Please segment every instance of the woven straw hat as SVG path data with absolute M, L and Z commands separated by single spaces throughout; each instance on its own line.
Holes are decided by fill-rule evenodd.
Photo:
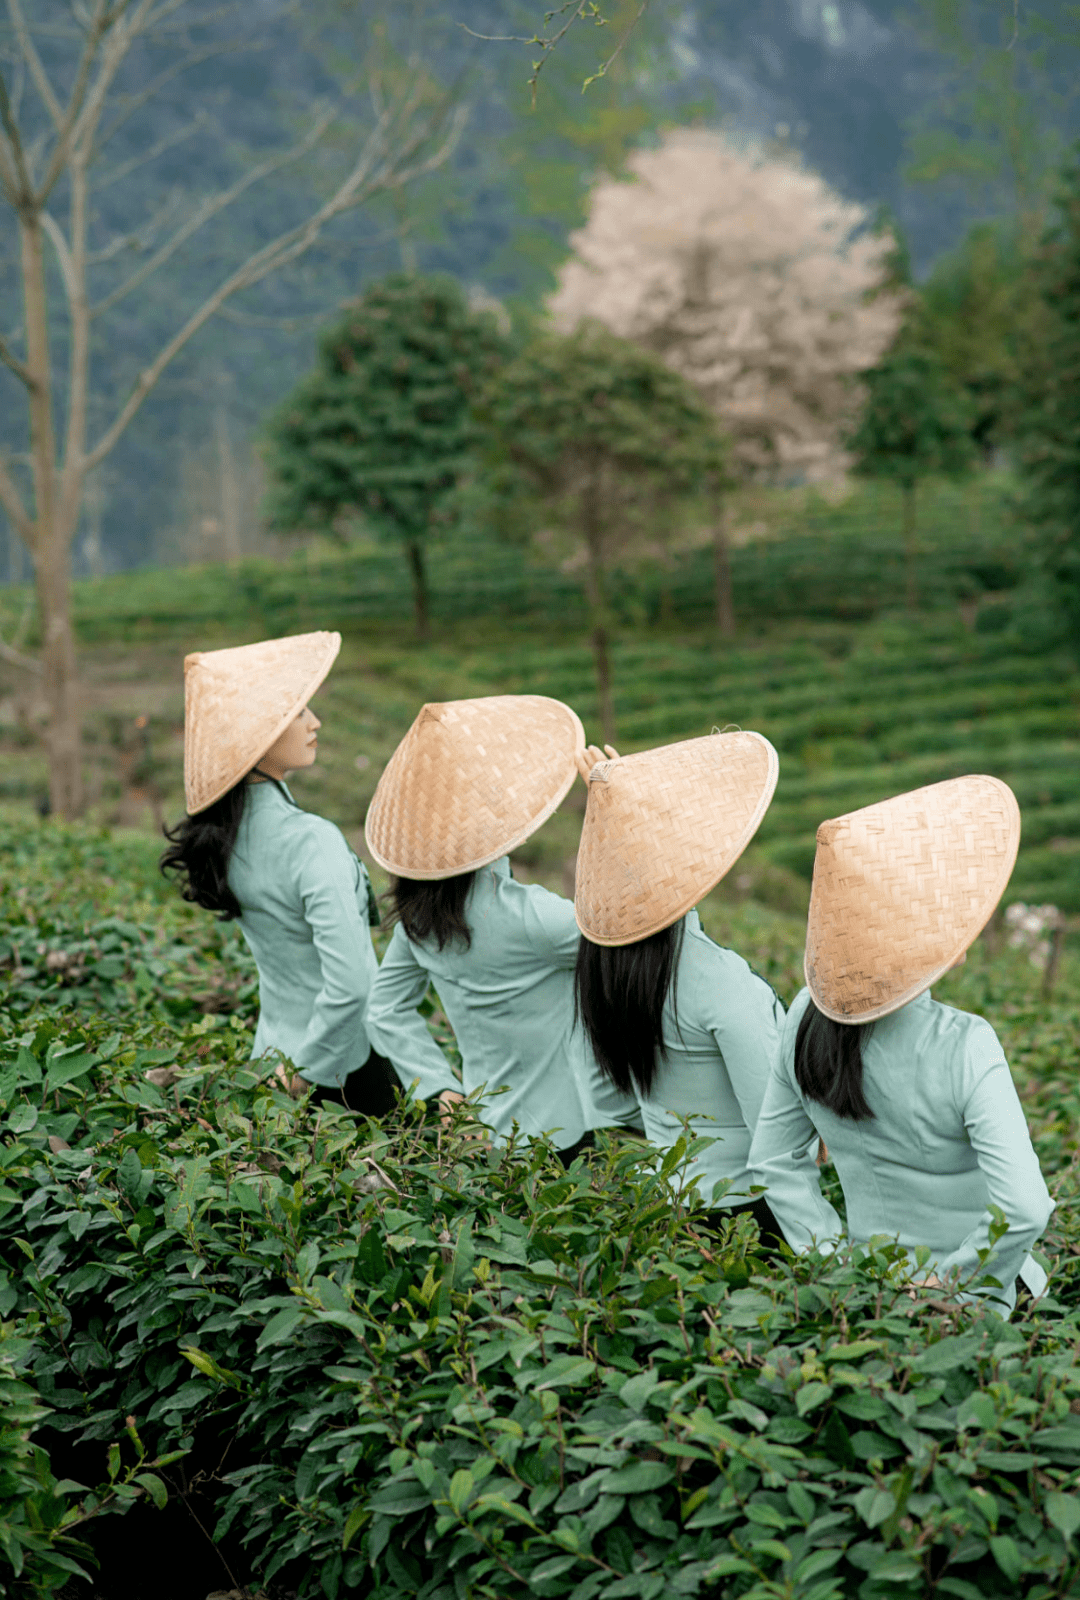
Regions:
M 804 969 L 807 983 L 817 1008 L 835 1021 L 865 1023 L 892 1013 L 926 990 L 959 959 L 989 920 L 1007 884 L 1016 858 L 1020 835 L 1020 810 L 1009 786 L 994 777 L 977 775 L 937 783 L 822 823 L 818 830 Z
M 715 734 L 595 764 L 589 776 L 588 799 L 576 869 L 575 912 L 580 931 L 593 943 L 613 947 L 636 942 L 673 924 L 702 899 L 731 868 L 758 829 L 776 787 L 779 765 L 775 749 L 760 733 L 738 731 Z
M 320 631 L 238 647 L 190 654 L 185 659 L 185 789 L 188 814 L 193 816 L 218 800 L 256 765 L 296 717 L 327 676 L 341 647 L 340 633 Z
M 366 818 L 365 835 L 372 856 L 392 875 L 421 880 L 437 880 L 475 870 L 512 851 L 548 819 L 568 792 L 577 771 L 576 758 L 584 749 L 584 732 L 578 716 L 560 701 L 536 695 L 506 695 L 424 705 L 382 774 Z

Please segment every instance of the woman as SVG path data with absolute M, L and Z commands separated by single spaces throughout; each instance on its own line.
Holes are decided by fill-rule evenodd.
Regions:
M 705 935 L 694 907 L 732 867 L 756 831 L 774 793 L 778 774 L 777 752 L 760 734 L 739 731 L 708 736 L 622 758 L 595 762 L 588 774 L 588 800 L 577 866 L 575 909 L 581 934 L 575 979 L 577 1011 L 601 1068 L 614 1086 L 637 1097 L 647 1137 L 662 1148 L 672 1148 L 685 1129 L 714 1141 L 687 1169 L 704 1199 L 717 1205 L 713 1220 L 750 1210 L 766 1243 L 779 1239 L 767 1204 L 751 1196 L 750 1141 L 779 1042 L 784 1009 L 772 989 L 733 951 L 719 947 Z
M 637 1123 L 636 1105 L 602 1081 L 580 1034 L 574 1031 L 572 981 L 577 935 L 572 904 L 538 885 L 515 882 L 507 857 L 551 816 L 572 785 L 585 740 L 579 719 L 565 704 L 540 696 L 499 696 L 424 706 L 381 777 L 364 828 L 370 853 L 392 876 L 390 896 L 396 927 L 369 1000 L 368 1025 L 374 1042 L 392 1056 L 405 1081 L 413 1074 L 448 1091 L 485 1091 L 479 1115 L 503 1139 L 516 1124 L 528 1136 L 550 1135 L 567 1162 L 597 1125 Z M 459 1083 L 416 1009 L 433 984 L 461 1049 L 463 1082 Z
M 252 1056 L 276 1052 L 293 1064 L 299 1077 L 286 1079 L 294 1093 L 313 1085 L 316 1099 L 331 1098 L 367 1115 L 383 1115 L 393 1103 L 394 1078 L 385 1059 L 371 1050 L 363 1016 L 377 963 L 369 931 L 374 904 L 365 870 L 333 823 L 298 808 L 285 785 L 285 774 L 316 762 L 319 721 L 307 704 L 329 672 L 341 646 L 340 634 L 319 632 L 187 656 L 185 663 L 185 784 L 188 815 L 166 835 L 171 841 L 161 860 L 162 871 L 178 876 L 183 896 L 228 920 L 237 919 L 259 970 L 260 1013 Z
M 1028 1255 L 1053 1210 L 1001 1046 L 989 1022 L 932 1000 L 929 986 L 961 960 L 1000 900 L 1015 861 L 1021 827 L 1016 800 L 1006 785 L 993 777 L 971 776 L 932 785 L 824 823 L 819 827 L 805 957 L 806 986 L 792 1007 L 751 1150 L 751 1164 L 792 1247 L 801 1251 L 838 1238 L 845 1229 L 822 1193 L 814 1155 L 819 1137 L 825 1141 L 844 1190 L 849 1237 L 861 1243 L 878 1234 L 892 1235 L 911 1252 L 928 1246 L 927 1284 L 951 1280 L 1012 1310 L 1019 1276 L 1036 1297 L 1046 1288 L 1046 1274 Z M 980 1264 L 979 1252 L 991 1249 L 992 1206 L 1001 1208 L 1009 1225 L 988 1267 Z M 1001 1284 L 975 1287 L 989 1270 Z

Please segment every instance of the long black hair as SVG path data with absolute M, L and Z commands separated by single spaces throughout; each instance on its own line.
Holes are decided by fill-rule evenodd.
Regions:
M 162 828 L 169 844 L 159 861 L 161 873 L 179 879 L 181 898 L 218 914 L 220 920 L 227 921 L 241 917 L 241 907 L 227 880 L 228 868 L 246 802 L 246 783 L 241 781 L 211 805 L 194 815 L 186 815 L 172 828 Z
M 465 904 L 476 875 L 474 870 L 466 873 L 438 880 L 418 880 L 402 877 L 393 877 L 385 900 L 389 908 L 383 922 L 389 927 L 400 921 L 411 941 L 420 944 L 433 937 L 440 951 L 455 944 L 466 949 L 471 947 L 471 931 L 465 915 Z
M 666 1052 L 662 1029 L 663 1009 L 670 993 L 675 1004 L 674 986 L 683 929 L 681 921 L 633 944 L 614 947 L 599 946 L 582 937 L 579 942 L 574 981 L 575 1018 L 583 1027 L 602 1072 L 624 1093 L 632 1093 L 635 1085 L 647 1097 Z
M 856 1121 L 871 1120 L 875 1117 L 863 1091 L 862 1046 L 874 1024 L 842 1024 L 824 1015 L 810 999 L 798 1029 L 795 1049 L 794 1068 L 797 1084 L 806 1097 L 823 1105 L 840 1118 Z
M 170 844 L 159 860 L 160 871 L 166 876 L 173 875 L 179 880 L 182 898 L 218 914 L 220 920 L 227 921 L 241 918 L 242 909 L 228 882 L 228 870 L 247 797 L 247 783 L 244 779 L 211 805 L 194 815 L 185 815 L 173 828 L 163 827 L 163 834 Z M 255 768 L 256 772 L 279 791 L 290 804 L 295 805 L 282 783 Z

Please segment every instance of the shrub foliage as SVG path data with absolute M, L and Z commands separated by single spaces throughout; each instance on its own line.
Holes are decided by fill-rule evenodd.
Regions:
M 103 1511 L 119 1509 L 153 1531 L 157 1500 L 184 1489 L 183 1465 L 210 1459 L 216 1538 L 241 1540 L 253 1577 L 271 1593 L 429 1600 L 688 1596 L 810 1599 L 1070 1595 L 1080 1580 L 1080 1367 L 1069 1203 L 1063 1207 L 1053 1299 L 1009 1323 L 924 1293 L 913 1299 L 895 1246 L 883 1238 L 835 1256 L 764 1262 L 748 1218 L 713 1236 L 701 1227 L 696 1196 L 680 1188 L 685 1148 L 656 1167 L 641 1148 L 612 1138 L 565 1173 L 542 1142 L 493 1151 L 469 1138 L 467 1120 L 442 1133 L 409 1104 L 385 1127 L 289 1100 L 250 1061 L 250 1002 L 226 1016 L 119 989 L 115 1012 L 70 1005 L 71 991 L 6 1020 L 0 1040 L 0 1316 L 7 1322 L 0 1346 L 0 1569 L 13 1595 L 50 1595 L 87 1557 L 56 1541 L 76 1533 L 93 1547 Z M 103 1487 L 90 1493 L 60 1476 L 72 1462 Z M 1047 1082 L 1058 1052 L 1047 1038 Z

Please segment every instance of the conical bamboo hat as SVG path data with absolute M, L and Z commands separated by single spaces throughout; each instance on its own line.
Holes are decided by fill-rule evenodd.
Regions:
M 512 851 L 542 825 L 565 797 L 577 772 L 576 758 L 584 749 L 584 732 L 578 716 L 560 701 L 536 695 L 506 695 L 424 705 L 382 774 L 366 818 L 365 835 L 372 857 L 394 876 L 433 881 L 477 869 Z
M 1020 812 L 1014 795 L 1005 783 L 991 776 L 973 775 L 933 784 L 823 823 L 818 829 L 804 968 L 807 984 L 817 1008 L 835 1021 L 869 1023 L 900 1008 L 928 988 L 956 963 L 988 921 L 1009 881 L 1020 839 Z
M 185 784 L 187 811 L 191 816 L 206 809 L 249 773 L 292 722 L 325 679 L 341 647 L 340 633 L 320 631 L 219 650 L 189 654 L 185 659 Z
M 587 805 L 576 869 L 575 912 L 580 931 L 593 943 L 612 947 L 636 942 L 673 924 L 702 899 L 732 867 L 759 827 L 775 790 L 779 767 L 777 753 L 767 739 L 754 732 L 735 731 L 703 737 L 597 763 L 590 772 Z

